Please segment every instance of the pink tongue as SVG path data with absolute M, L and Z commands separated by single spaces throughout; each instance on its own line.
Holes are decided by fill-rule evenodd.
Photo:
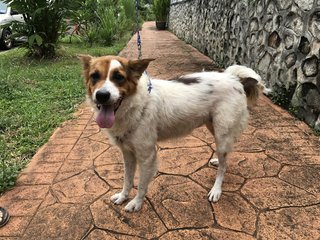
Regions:
M 102 105 L 100 109 L 100 111 L 96 119 L 96 121 L 100 128 L 111 128 L 115 120 L 114 109 L 113 110 L 113 105 Z

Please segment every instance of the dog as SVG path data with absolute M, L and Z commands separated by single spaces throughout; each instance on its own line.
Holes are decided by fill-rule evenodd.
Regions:
M 80 55 L 79 57 L 83 64 L 83 74 L 87 91 L 87 98 L 96 115 L 96 121 L 100 128 L 106 128 L 109 140 L 121 149 L 125 167 L 123 189 L 111 197 L 111 201 L 115 204 L 121 204 L 127 200 L 130 191 L 133 187 L 133 181 L 137 164 L 139 165 L 139 178 L 137 195 L 125 205 L 125 210 L 129 212 L 140 211 L 150 182 L 157 172 L 156 154 L 156 145 L 157 141 L 184 136 L 196 128 L 205 125 L 215 138 L 217 161 L 212 159 L 212 163 L 218 162 L 218 167 L 216 179 L 212 188 L 208 194 L 209 201 L 217 202 L 222 194 L 222 184 L 226 167 L 226 157 L 231 151 L 236 138 L 245 130 L 248 122 L 249 113 L 248 109 L 256 104 L 260 94 L 266 89 L 259 75 L 253 70 L 247 67 L 237 65 L 231 66 L 222 72 L 202 72 L 185 75 L 175 80 L 170 81 L 153 79 L 150 85 L 148 76 L 144 73 L 152 59 L 130 60 L 117 56 L 110 56 L 94 57 L 87 55 Z

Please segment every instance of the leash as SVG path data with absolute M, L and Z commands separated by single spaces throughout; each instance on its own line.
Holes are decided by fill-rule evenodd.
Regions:
M 141 42 L 141 38 L 139 28 L 139 12 L 138 8 L 139 4 L 139 0 L 137 0 L 135 1 L 136 5 L 135 7 L 136 11 L 136 24 L 137 40 L 138 55 L 138 59 L 140 60 L 142 56 Z
M 139 4 L 139 0 L 136 0 L 135 3 L 136 3 L 135 7 L 136 11 L 136 23 L 137 41 L 138 55 L 138 59 L 140 60 L 142 56 L 142 51 L 141 38 L 139 28 L 139 10 L 138 8 Z M 153 87 L 151 81 L 151 80 L 146 70 L 145 69 L 145 73 L 148 78 L 148 90 L 149 94 L 150 94 Z

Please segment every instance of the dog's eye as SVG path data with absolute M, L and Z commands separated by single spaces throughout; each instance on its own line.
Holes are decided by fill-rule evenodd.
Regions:
M 99 72 L 95 72 L 91 74 L 90 77 L 92 81 L 93 84 L 95 84 L 100 78 L 101 77 Z
M 114 72 L 113 77 L 113 78 L 118 84 L 122 84 L 125 80 L 125 77 L 121 74 L 118 72 Z

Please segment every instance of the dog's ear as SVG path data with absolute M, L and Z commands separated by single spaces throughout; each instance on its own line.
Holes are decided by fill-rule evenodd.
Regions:
M 89 55 L 84 55 L 81 54 L 77 55 L 78 59 L 80 59 L 80 60 L 83 64 L 83 68 L 86 69 L 88 69 L 90 65 L 90 63 L 93 57 Z
M 129 60 L 128 65 L 130 69 L 131 70 L 139 74 L 139 75 L 143 75 L 141 74 L 146 70 L 148 66 L 151 61 L 156 60 L 149 58 L 151 59 L 134 60 Z

